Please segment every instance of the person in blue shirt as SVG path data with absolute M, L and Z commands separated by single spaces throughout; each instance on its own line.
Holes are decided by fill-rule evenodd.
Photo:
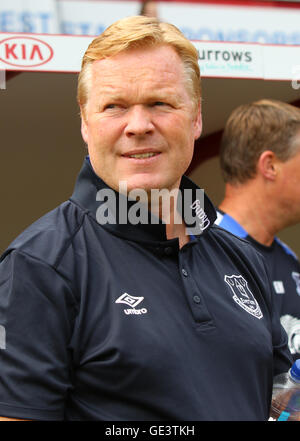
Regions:
M 176 27 L 153 18 L 139 16 L 125 18 L 113 24 L 91 42 L 84 55 L 78 86 L 78 102 L 81 110 L 82 132 L 88 151 L 70 199 L 38 220 L 17 237 L 0 258 L 0 415 L 5 419 L 132 421 L 268 420 L 274 375 L 288 371 L 292 362 L 285 333 L 274 310 L 268 273 L 261 255 L 245 241 L 214 225 L 216 214 L 214 206 L 198 187 L 184 175 L 192 159 L 195 141 L 201 134 L 201 93 L 198 54 L 195 47 Z M 165 205 L 161 195 L 170 197 Z
M 288 334 L 290 350 L 295 360 L 300 357 L 300 264 L 298 258 L 292 250 L 276 236 L 284 228 L 298 223 L 300 219 L 300 108 L 276 100 L 264 99 L 259 101 L 242 105 L 235 109 L 228 118 L 222 137 L 220 153 L 220 165 L 225 183 L 225 197 L 219 206 L 216 224 L 244 239 L 248 240 L 264 257 L 270 273 L 274 298 L 282 323 Z

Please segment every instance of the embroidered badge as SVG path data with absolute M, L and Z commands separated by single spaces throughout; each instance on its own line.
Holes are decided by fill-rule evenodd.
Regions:
M 231 289 L 233 293 L 233 300 L 242 308 L 247 312 L 260 320 L 263 316 L 263 315 L 258 303 L 253 294 L 250 290 L 248 286 L 248 282 L 240 275 L 230 275 L 232 276 L 225 275 L 224 279 Z
M 285 293 L 285 289 L 282 281 L 273 281 L 273 286 L 276 293 L 277 294 L 283 294 Z

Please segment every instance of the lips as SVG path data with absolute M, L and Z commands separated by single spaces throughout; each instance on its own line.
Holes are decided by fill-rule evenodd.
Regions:
M 146 150 L 137 150 L 128 152 L 122 155 L 123 156 L 127 158 L 136 159 L 148 159 L 156 156 L 160 154 L 162 152 L 152 150 L 148 150 L 144 149 Z
M 157 153 L 145 153 L 141 154 L 135 154 L 129 155 L 130 158 L 141 159 L 149 158 L 157 155 Z

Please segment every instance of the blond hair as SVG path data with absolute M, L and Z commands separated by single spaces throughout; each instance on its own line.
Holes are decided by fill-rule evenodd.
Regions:
M 275 100 L 267 99 L 263 99 L 252 103 L 242 105 L 236 108 L 231 114 L 225 126 L 221 142 L 220 157 L 220 161 L 221 171 L 225 182 L 233 184 L 241 184 L 255 176 L 258 159 L 263 152 L 267 150 L 273 151 L 279 160 L 286 161 L 296 154 L 299 149 L 295 142 L 295 137 L 300 129 L 300 109 L 292 105 Z
M 80 74 L 78 78 L 77 99 L 83 113 L 88 99 L 89 88 L 89 84 L 91 80 L 91 66 L 94 61 L 103 59 L 134 48 L 144 48 L 162 45 L 167 45 L 173 47 L 181 59 L 183 63 L 187 89 L 195 105 L 195 109 L 197 108 L 201 98 L 201 86 L 200 71 L 198 63 L 198 53 L 195 47 L 182 33 L 179 29 L 172 24 L 161 22 L 156 18 L 143 16 L 134 16 L 121 19 L 117 21 L 110 26 L 100 35 L 93 40 L 88 47 L 83 57 Z

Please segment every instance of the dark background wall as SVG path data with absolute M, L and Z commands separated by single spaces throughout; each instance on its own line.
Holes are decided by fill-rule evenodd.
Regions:
M 80 121 L 76 98 L 77 74 L 24 72 L 7 81 L 6 90 L 0 90 L 0 132 L 1 136 L 0 175 L 0 199 L 1 203 L 0 222 L 0 252 L 2 252 L 16 236 L 35 220 L 68 198 L 72 193 L 76 177 L 86 154 L 86 150 L 80 134 Z M 291 102 L 300 98 L 300 90 L 294 90 L 289 82 L 270 82 L 255 80 L 210 79 L 203 78 L 203 137 L 222 129 L 230 112 L 239 104 L 264 97 L 271 97 Z M 195 160 L 200 159 L 189 176 L 207 191 L 214 203 L 220 202 L 223 194 L 223 185 L 216 156 L 202 162 L 203 158 L 208 157 L 213 146 L 208 143 L 204 150 L 201 146 L 195 150 Z M 280 235 L 300 256 L 300 226 L 294 226 Z

